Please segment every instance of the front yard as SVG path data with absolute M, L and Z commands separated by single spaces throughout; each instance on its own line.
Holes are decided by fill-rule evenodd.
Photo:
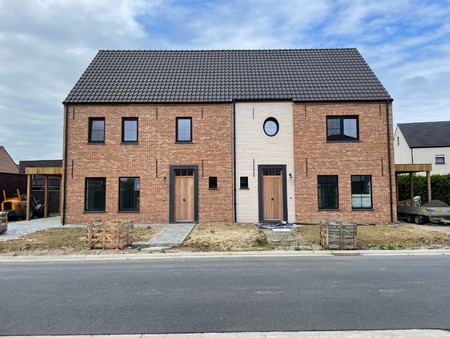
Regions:
M 293 250 L 307 250 L 313 248 L 318 249 L 320 225 L 305 225 L 293 229 L 294 242 L 286 243 L 270 243 L 263 231 L 259 230 L 252 224 L 212 223 L 203 223 L 197 225 L 181 246 L 169 250 L 170 252 L 225 251 Z M 131 253 L 139 253 L 141 250 L 128 248 L 124 250 L 90 250 L 86 248 L 86 228 L 53 228 L 27 235 L 18 240 L 0 241 L 0 255 L 53 255 L 76 254 Z M 396 225 L 358 226 L 357 243 L 357 249 L 380 249 L 389 250 L 427 248 L 433 249 L 440 248 L 450 248 L 450 234 L 424 229 L 404 224 Z M 161 231 L 161 227 L 134 227 L 134 241 L 147 241 Z

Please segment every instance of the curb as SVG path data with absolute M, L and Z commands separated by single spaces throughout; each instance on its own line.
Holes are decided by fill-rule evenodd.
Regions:
M 339 257 L 362 256 L 445 256 L 450 255 L 450 249 L 438 249 L 434 250 L 426 249 L 418 250 L 370 250 L 364 251 L 360 250 L 342 251 L 321 250 L 315 251 L 250 251 L 228 252 L 188 252 L 166 253 L 155 252 L 151 253 L 121 254 L 78 255 L 39 256 L 0 256 L 0 262 L 36 262 L 59 261 L 84 261 L 107 260 L 148 260 L 171 259 L 197 259 L 220 258 L 237 258 L 250 257 L 254 258 L 277 257 Z

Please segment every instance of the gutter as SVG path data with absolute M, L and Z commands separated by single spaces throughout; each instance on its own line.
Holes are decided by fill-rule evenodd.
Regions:
M 392 167 L 391 160 L 390 145 L 391 141 L 390 136 L 390 129 L 389 108 L 389 100 L 386 100 L 386 112 L 387 134 L 387 146 L 388 160 L 389 180 L 390 202 L 390 215 L 391 223 L 395 222 L 394 221 L 393 208 L 393 200 L 392 193 L 393 195 L 392 180 Z
M 62 218 L 62 222 L 61 220 L 62 225 L 65 225 L 66 208 L 67 192 L 66 194 L 67 182 L 67 159 L 68 131 L 68 108 L 66 104 L 64 104 L 65 122 L 65 126 L 64 131 L 65 129 L 64 138 L 64 148 L 63 161 L 64 169 L 63 167 L 64 172 L 63 189 L 63 199 Z
M 236 180 L 237 182 L 236 173 L 236 121 L 236 103 L 234 99 L 232 102 L 232 107 L 233 123 L 232 127 L 233 139 L 233 219 L 235 224 L 237 221 L 237 200 L 236 195 L 237 191 L 237 187 Z

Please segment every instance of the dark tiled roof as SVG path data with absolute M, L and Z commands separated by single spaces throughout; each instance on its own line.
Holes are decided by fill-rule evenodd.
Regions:
M 234 100 L 265 100 L 290 99 L 303 101 L 390 100 L 390 96 L 360 54 L 357 49 L 303 49 L 281 50 L 222 50 L 176 51 L 99 51 L 64 102 L 68 103 L 161 102 L 224 102 Z
M 439 122 L 432 122 L 412 123 L 398 124 L 398 126 L 406 140 L 410 148 L 440 147 L 450 147 L 450 121 L 441 121 Z
M 24 161 L 19 161 L 19 171 L 21 174 L 25 174 L 25 168 L 28 167 L 62 167 L 62 160 L 26 160 Z

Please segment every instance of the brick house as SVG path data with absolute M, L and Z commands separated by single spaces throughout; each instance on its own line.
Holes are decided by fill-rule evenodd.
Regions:
M 149 51 L 100 51 L 64 101 L 65 126 L 63 184 L 63 223 L 79 223 L 100 218 L 131 220 L 137 223 L 172 222 L 276 222 L 282 220 L 293 222 L 317 222 L 324 218 L 346 219 L 362 223 L 384 223 L 396 221 L 395 193 L 392 136 L 392 99 L 356 49 L 304 49 L 296 50 Z

